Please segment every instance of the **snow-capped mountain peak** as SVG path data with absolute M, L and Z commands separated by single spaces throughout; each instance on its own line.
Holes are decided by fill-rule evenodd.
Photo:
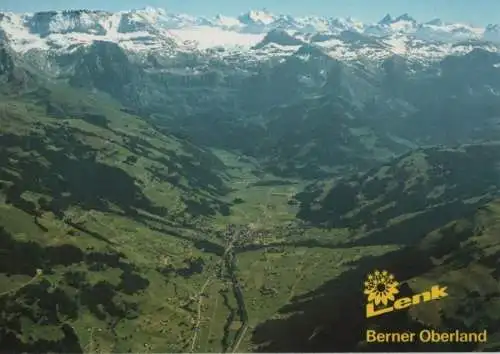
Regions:
M 437 26 L 444 26 L 444 22 L 440 19 L 439 18 L 435 18 L 435 19 L 429 21 L 424 24 L 430 25 Z
M 388 14 L 381 20 L 375 25 L 368 26 L 369 28 L 368 33 L 375 35 L 385 35 L 393 33 L 408 33 L 413 32 L 417 25 L 417 21 L 408 14 L 406 13 L 394 18 L 389 14 Z
M 393 17 L 389 14 L 385 15 L 378 23 L 380 25 L 389 25 L 387 26 L 400 22 L 406 22 L 417 23 L 417 21 L 407 13 L 405 13 L 395 18 Z
M 243 24 L 250 25 L 265 25 L 263 26 L 269 25 L 275 21 L 277 17 L 266 10 L 252 10 L 248 12 L 239 16 L 238 18 Z
M 383 25 L 387 25 L 391 24 L 394 20 L 392 16 L 390 14 L 386 14 L 378 23 L 378 24 Z
M 57 11 L 26 14 L 0 13 L 0 31 L 14 50 L 23 53 L 34 50 L 40 51 L 69 52 L 83 45 L 89 45 L 97 41 L 113 42 L 128 51 L 141 54 L 156 51 L 166 55 L 175 55 L 176 51 L 185 50 L 189 51 L 219 48 L 216 53 L 229 53 L 235 50 L 244 55 L 256 55 L 261 58 L 292 53 L 304 45 L 315 46 L 329 55 L 341 59 L 369 58 L 378 59 L 395 54 L 418 58 L 433 58 L 445 56 L 451 53 L 473 50 L 472 43 L 489 42 L 488 48 L 496 48 L 500 43 L 500 25 L 490 25 L 483 28 L 462 24 L 444 22 L 438 19 L 419 24 L 409 13 L 394 17 L 388 14 L 377 23 L 363 23 L 350 18 L 337 18 L 317 16 L 297 17 L 283 14 L 277 15 L 265 10 L 252 10 L 237 17 L 229 17 L 221 14 L 211 18 L 172 13 L 160 8 L 147 7 L 142 9 L 112 13 L 101 11 Z
M 223 28 L 239 28 L 243 25 L 242 24 L 238 19 L 231 17 L 225 16 L 221 14 L 218 14 L 211 22 L 213 26 L 219 26 Z
M 397 17 L 394 21 L 395 22 L 403 21 L 417 23 L 417 21 L 407 13 L 405 13 Z
M 161 16 L 165 16 L 167 12 L 166 11 L 166 10 L 162 8 L 158 8 L 150 6 L 145 6 L 147 7 L 141 8 L 143 9 L 131 10 L 138 13 L 145 13 L 153 15 Z

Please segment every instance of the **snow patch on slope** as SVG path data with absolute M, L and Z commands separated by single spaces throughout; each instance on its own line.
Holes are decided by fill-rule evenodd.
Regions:
M 241 22 L 237 19 L 232 17 L 222 16 L 224 15 L 218 14 L 213 21 L 211 21 L 212 25 L 216 26 L 220 26 L 221 28 L 228 29 L 238 29 L 242 27 L 243 26 Z
M 274 22 L 276 18 L 275 17 L 275 16 L 268 12 L 264 10 L 260 11 L 256 11 L 252 10 L 247 13 L 240 16 L 239 16 L 238 20 L 243 23 L 246 24 L 250 25 L 254 24 L 259 25 L 263 25 L 265 26 L 270 24 Z
M 24 53 L 30 50 L 49 50 L 50 47 L 39 35 L 31 33 L 26 29 L 23 17 L 17 14 L 10 13 L 6 13 L 1 23 L 1 27 L 5 32 L 6 36 L 14 51 L 21 53 Z
M 180 40 L 186 44 L 191 43 L 196 44 L 197 49 L 206 49 L 214 47 L 239 47 L 249 49 L 264 39 L 265 34 L 258 34 L 240 33 L 207 26 L 201 26 L 197 27 L 193 27 L 184 29 L 177 29 L 168 31 L 177 39 Z
M 407 38 L 403 36 L 398 36 L 400 37 L 394 37 L 385 41 L 390 47 L 390 49 L 394 54 L 403 55 L 407 53 L 408 52 L 407 45 Z

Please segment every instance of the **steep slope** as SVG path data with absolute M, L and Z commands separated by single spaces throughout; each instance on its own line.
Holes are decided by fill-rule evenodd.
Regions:
M 435 21 L 429 24 L 418 24 L 408 15 L 389 17 L 370 27 L 375 34 L 353 20 L 301 19 L 264 12 L 251 12 L 232 22 L 222 17 L 214 20 L 172 14 L 161 10 L 149 9 L 112 13 L 93 11 L 50 12 L 35 14 L 2 14 L 0 27 L 5 34 L 5 47 L 32 67 L 56 81 L 61 81 L 79 89 L 99 91 L 111 96 L 135 114 L 157 126 L 189 139 L 199 146 L 226 150 L 257 159 L 271 173 L 284 177 L 317 178 L 328 173 L 342 173 L 357 168 L 367 169 L 418 146 L 483 142 L 493 139 L 500 133 L 498 118 L 500 113 L 499 58 L 497 44 L 483 40 L 475 28 L 468 31 L 479 35 L 447 41 L 414 38 L 419 29 L 466 32 L 466 25 L 454 26 Z M 188 33 L 202 36 L 219 30 L 228 36 L 255 36 L 248 48 L 235 50 L 215 45 L 204 48 L 184 41 L 182 36 Z M 324 30 L 300 31 L 297 27 L 317 26 L 327 26 Z
M 498 286 L 498 233 L 500 225 L 500 209 L 498 199 L 434 230 L 403 249 L 379 256 L 367 257 L 353 264 L 341 274 L 312 292 L 296 298 L 294 303 L 279 310 L 283 319 L 270 320 L 255 331 L 254 343 L 260 346 L 259 351 L 285 352 L 290 350 L 307 352 L 354 351 L 494 351 L 499 349 L 498 305 L 500 290 Z M 394 274 L 400 285 L 400 296 L 411 296 L 427 289 L 432 285 L 446 286 L 449 297 L 436 301 L 420 304 L 411 308 L 371 319 L 365 317 L 365 297 L 362 286 L 366 276 L 376 269 L 384 269 Z M 369 329 L 385 333 L 418 332 L 424 329 L 432 329 L 441 333 L 458 331 L 482 333 L 485 329 L 488 334 L 486 343 L 423 343 L 418 340 L 405 343 L 366 343 L 366 331 Z
M 0 110 L 0 251 L 2 255 L 0 263 L 1 350 L 69 352 L 144 350 L 144 345 L 153 345 L 163 351 L 181 351 L 184 342 L 177 337 L 189 333 L 189 312 L 180 308 L 189 300 L 190 292 L 176 287 L 197 286 L 204 266 L 212 263 L 214 254 L 197 250 L 202 239 L 206 248 L 220 249 L 214 233 L 196 231 L 204 219 L 228 213 L 230 205 L 220 199 L 229 191 L 223 163 L 211 153 L 155 127 L 120 109 L 120 105 L 103 95 L 51 84 L 38 77 L 39 85 L 27 89 L 9 81 L 2 88 Z M 166 317 L 171 328 L 165 336 L 157 326 Z M 8 57 L 3 56 L 1 61 L 8 64 Z
M 335 182 L 333 186 L 313 187 L 311 193 L 298 194 L 303 204 L 299 215 L 313 223 L 323 223 L 330 227 L 351 229 L 348 236 L 330 240 L 332 247 L 348 249 L 374 246 L 381 247 L 392 245 L 397 247 L 381 256 L 367 255 L 344 266 L 342 262 L 335 267 L 341 272 L 313 291 L 296 297 L 291 303 L 278 311 L 279 315 L 257 327 L 252 339 L 257 351 L 305 351 L 413 351 L 430 350 L 442 351 L 493 350 L 498 349 L 500 332 L 496 310 L 500 296 L 498 284 L 498 232 L 500 225 L 499 190 L 500 184 L 499 145 L 494 143 L 453 149 L 432 148 L 411 153 L 359 177 Z M 449 297 L 434 303 L 430 302 L 405 310 L 371 319 L 365 317 L 365 296 L 361 290 L 366 275 L 376 269 L 389 270 L 401 284 L 399 296 L 411 296 L 436 284 L 447 286 Z M 464 331 L 469 332 L 488 332 L 488 343 L 423 343 L 419 342 L 374 344 L 365 342 L 367 328 L 386 333 L 410 331 L 417 333 L 423 329 L 434 329 L 440 332 Z M 324 234 L 323 239 L 327 242 L 328 234 Z
M 23 66 L 19 64 L 15 54 L 11 50 L 5 43 L 0 42 L 0 82 L 2 83 L 2 87 L 0 87 L 0 94 L 5 92 L 20 91 L 28 89 L 34 85 L 36 85 L 36 78 L 27 70 Z
M 268 171 L 284 176 L 319 177 L 326 170 L 337 168 L 345 169 L 353 163 L 366 168 L 417 146 L 478 142 L 496 138 L 499 133 L 498 117 L 500 113 L 498 69 L 495 63 L 500 60 L 498 54 L 478 49 L 463 56 L 451 57 L 429 66 L 413 63 L 397 55 L 377 64 L 361 64 L 353 66 L 331 58 L 310 46 L 302 46 L 296 53 L 288 58 L 254 66 L 241 66 L 221 61 L 197 58 L 194 62 L 187 58 L 163 64 L 156 68 L 145 70 L 120 53 L 121 72 L 114 69 L 93 72 L 82 62 L 72 64 L 75 74 L 70 73 L 71 82 L 85 83 L 110 93 L 127 106 L 170 130 L 191 138 L 196 143 L 204 146 L 228 149 L 252 156 L 274 168 Z M 84 56 L 86 62 L 106 63 L 110 58 L 89 48 Z M 197 74 L 179 70 L 188 61 Z M 468 69 L 472 66 L 482 68 L 472 76 Z M 112 44 L 101 44 L 107 47 L 116 46 Z
M 148 350 L 161 352 L 208 351 L 216 352 L 249 347 L 242 339 L 247 338 L 245 318 L 237 317 L 248 306 L 251 321 L 260 322 L 274 310 L 288 301 L 288 284 L 296 280 L 290 276 L 283 280 L 279 299 L 268 300 L 266 290 L 269 285 L 256 283 L 242 294 L 240 289 L 247 262 L 267 266 L 268 261 L 255 263 L 254 248 L 259 249 L 295 233 L 293 206 L 287 204 L 290 195 L 300 187 L 300 181 L 282 181 L 265 173 L 258 164 L 226 151 L 212 151 L 198 146 L 154 121 L 141 118 L 101 91 L 70 87 L 60 82 L 51 82 L 38 73 L 26 69 L 22 60 L 5 58 L 18 69 L 30 74 L 34 84 L 20 86 L 8 81 L 2 87 L 0 110 L 0 252 L 3 256 L 0 262 L 1 350 L 66 352 L 113 351 L 119 352 Z M 277 268 L 290 271 L 299 259 L 292 258 L 282 262 L 273 262 Z M 328 272 L 313 278 L 316 285 L 327 278 Z M 257 300 L 265 304 L 265 311 L 254 305 Z M 111 66 L 103 74 L 116 75 Z M 87 67 L 99 70 L 91 60 Z M 213 322 L 204 321 L 209 317 L 218 319 Z
M 25 184 L 26 190 L 50 195 L 55 204 L 67 205 L 82 199 L 90 203 L 89 208 L 100 206 L 105 210 L 108 202 L 124 211 L 139 209 L 157 214 L 160 209 L 155 209 L 154 202 L 139 191 L 146 187 L 151 194 L 157 188 L 169 189 L 175 196 L 177 191 L 185 191 L 177 196 L 186 201 L 194 201 L 199 197 L 202 204 L 211 200 L 217 204 L 216 197 L 225 192 L 224 177 L 221 171 L 223 164 L 213 155 L 187 142 L 157 131 L 150 125 L 120 110 L 114 102 L 84 91 L 77 91 L 57 86 L 48 86 L 16 95 L 5 95 L 2 104 L 3 121 L 2 134 L 4 157 L 3 169 L 7 183 L 14 183 L 22 191 L 20 184 Z M 78 196 L 64 197 L 66 193 L 87 179 L 90 189 Z M 54 183 L 50 165 L 57 166 L 61 186 Z M 79 164 L 86 167 L 79 175 L 74 168 Z M 147 170 L 148 174 L 134 175 L 139 170 Z M 36 162 L 38 155 L 45 163 Z M 205 187 L 200 189 L 201 183 L 205 183 Z M 203 177 L 204 182 L 196 180 Z M 162 218 L 166 213 L 159 213 Z M 179 207 L 187 205 L 182 202 Z M 14 192 L 15 198 L 20 197 Z M 200 183 L 196 189 L 195 183 Z M 13 174 L 9 170 L 18 172 Z
M 311 222 L 323 224 L 329 227 L 340 227 L 361 228 L 365 231 L 386 227 L 406 215 L 414 217 L 422 213 L 421 219 L 427 217 L 426 213 L 432 214 L 435 210 L 457 208 L 473 208 L 479 202 L 494 198 L 500 192 L 500 143 L 469 145 L 455 149 L 443 148 L 429 148 L 410 152 L 385 165 L 373 169 L 359 177 L 347 178 L 336 181 L 330 188 L 327 184 L 322 187 L 310 186 L 308 191 L 296 197 L 303 202 L 298 216 Z

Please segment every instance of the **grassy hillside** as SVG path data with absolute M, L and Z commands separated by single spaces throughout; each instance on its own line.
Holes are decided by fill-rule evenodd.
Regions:
M 364 232 L 393 225 L 404 221 L 407 216 L 417 216 L 424 217 L 422 213 L 432 213 L 436 210 L 445 209 L 449 211 L 463 209 L 469 209 L 496 196 L 500 190 L 500 143 L 485 144 L 467 145 L 457 148 L 429 148 L 414 151 L 358 176 L 348 177 L 329 183 L 309 186 L 307 190 L 297 196 L 302 206 L 297 216 L 308 222 L 329 227 L 350 227 Z
M 129 113 L 105 95 L 46 82 L 34 76 L 32 83 L 15 86 L 9 77 L 0 104 L 0 228 L 0 294 L 1 350 L 75 352 L 161 352 L 250 350 L 252 328 L 271 316 L 294 296 L 322 284 L 339 270 L 311 274 L 324 259 L 339 265 L 359 257 L 361 250 L 330 250 L 294 242 L 302 234 L 294 216 L 297 210 L 291 198 L 304 186 L 299 180 L 282 180 L 262 172 L 255 162 L 224 151 L 209 151 Z M 368 247 L 366 253 L 385 253 L 385 248 Z M 26 76 L 17 76 L 23 84 Z
M 1 227 L 2 262 L 1 267 L 2 348 L 11 350 L 94 351 L 143 351 L 146 343 L 164 351 L 181 350 L 186 333 L 191 334 L 189 299 L 203 281 L 202 271 L 215 263 L 214 255 L 200 252 L 193 244 L 197 240 L 210 238 L 195 231 L 200 219 L 229 212 L 229 205 L 218 198 L 229 191 L 222 162 L 214 155 L 174 136 L 159 132 L 140 119 L 124 112 L 111 100 L 82 91 L 49 85 L 2 95 L 0 107 L 2 133 L 0 137 Z
M 424 235 L 410 245 L 380 256 L 372 255 L 351 264 L 351 268 L 343 272 L 314 291 L 294 299 L 294 304 L 280 309 L 283 318 L 269 321 L 258 328 L 253 338 L 260 346 L 261 351 L 417 351 L 496 351 L 500 345 L 500 329 L 498 325 L 498 306 L 500 298 L 498 252 L 498 235 L 500 224 L 500 202 L 498 199 L 463 217 L 446 224 Z M 393 273 L 400 284 L 400 296 L 408 296 L 426 290 L 430 285 L 437 284 L 448 287 L 449 297 L 433 302 L 425 303 L 407 310 L 371 319 L 365 319 L 365 296 L 362 291 L 362 285 L 366 275 L 375 269 L 386 269 Z M 476 344 L 423 344 L 418 342 L 410 344 L 369 344 L 365 342 L 365 332 L 368 328 L 383 332 L 418 331 L 422 329 L 435 329 L 441 331 L 453 331 L 458 330 L 472 332 L 488 331 L 488 342 Z
M 253 339 L 261 351 L 380 351 L 437 350 L 441 351 L 490 350 L 498 348 L 500 335 L 496 317 L 499 296 L 497 251 L 500 222 L 499 193 L 500 174 L 498 162 L 500 144 L 486 144 L 465 146 L 456 149 L 430 148 L 405 155 L 381 167 L 351 178 L 311 186 L 297 197 L 302 203 L 298 215 L 310 224 L 332 230 L 348 227 L 349 232 L 338 240 L 337 247 L 393 247 L 381 256 L 373 254 L 349 262 L 347 267 L 314 291 L 292 299 L 292 304 L 280 309 L 281 318 L 272 319 L 257 327 Z M 408 296 L 425 290 L 434 283 L 448 286 L 450 297 L 437 302 L 426 304 L 383 317 L 366 320 L 364 311 L 365 297 L 361 289 L 365 276 L 375 269 L 388 269 L 402 284 L 400 288 L 401 296 Z M 369 344 L 364 342 L 366 328 L 386 332 L 415 331 L 430 327 L 442 331 L 489 331 L 489 343 L 479 345 L 453 344 L 444 345 L 404 344 Z

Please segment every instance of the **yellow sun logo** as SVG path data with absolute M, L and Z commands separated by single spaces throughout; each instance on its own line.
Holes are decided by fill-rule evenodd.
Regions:
M 399 284 L 394 278 L 394 276 L 386 271 L 380 271 L 376 270 L 372 273 L 367 275 L 367 279 L 364 284 L 365 286 L 364 294 L 368 295 L 367 302 L 374 302 L 375 305 L 384 304 L 382 305 L 387 305 L 389 301 L 396 301 L 394 296 L 400 292 L 397 288 Z

